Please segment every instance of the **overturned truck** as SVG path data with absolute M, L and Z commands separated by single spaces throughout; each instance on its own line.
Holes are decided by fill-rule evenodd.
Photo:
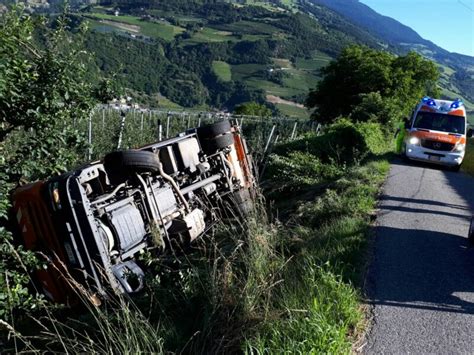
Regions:
M 224 206 L 234 206 L 237 213 L 244 216 L 252 209 L 254 180 L 252 162 L 238 125 L 232 121 L 222 121 L 212 125 L 191 129 L 174 138 L 148 145 L 139 149 L 112 152 L 103 159 L 57 177 L 20 187 L 13 192 L 13 204 L 20 236 L 26 248 L 44 255 L 50 265 L 34 272 L 35 285 L 50 299 L 56 302 L 68 304 L 76 300 L 74 288 L 83 287 L 95 295 L 105 297 L 112 291 L 117 294 L 131 294 L 140 291 L 144 285 L 144 269 L 138 256 L 147 250 L 157 257 L 177 248 L 182 248 L 201 236 L 219 220 Z

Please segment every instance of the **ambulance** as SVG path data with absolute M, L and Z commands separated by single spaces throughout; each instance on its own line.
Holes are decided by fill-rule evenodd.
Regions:
M 407 122 L 405 127 L 407 131 L 402 149 L 402 155 L 410 160 L 429 162 L 448 167 L 455 171 L 459 170 L 465 155 L 467 137 L 472 137 L 472 130 L 467 128 L 466 110 L 462 101 L 458 99 L 454 101 L 441 100 L 425 97 L 419 103 L 416 107 L 410 120 Z

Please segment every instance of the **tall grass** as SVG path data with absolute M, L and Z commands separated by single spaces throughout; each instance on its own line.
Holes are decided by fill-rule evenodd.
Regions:
M 273 291 L 272 317 L 267 318 L 246 338 L 245 347 L 247 353 L 349 353 L 357 337 L 362 331 L 364 323 L 364 315 L 360 305 L 362 296 L 358 290 L 361 284 L 368 241 L 367 236 L 371 213 L 375 207 L 378 189 L 388 170 L 390 164 L 385 160 L 371 162 L 351 169 L 328 190 L 313 201 L 300 204 L 294 217 L 291 228 L 286 228 L 287 240 L 280 241 L 284 246 L 281 257 L 288 261 L 281 275 L 281 283 Z
M 466 149 L 466 153 L 462 166 L 462 170 L 467 173 L 471 175 L 474 175 L 474 139 L 468 139 L 467 142 Z

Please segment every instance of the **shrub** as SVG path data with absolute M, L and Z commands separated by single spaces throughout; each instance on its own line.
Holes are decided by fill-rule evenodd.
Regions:
M 360 102 L 358 105 L 354 106 L 350 115 L 351 120 L 355 122 L 371 122 L 380 123 L 385 130 L 392 130 L 394 123 L 401 120 L 403 115 L 403 111 L 393 98 L 385 98 L 378 92 L 371 92 L 371 93 L 359 95 Z
M 312 133 L 298 140 L 285 144 L 279 146 L 274 149 L 274 153 L 281 156 L 289 156 L 291 152 L 303 152 L 308 153 L 316 157 L 322 164 L 333 163 L 338 165 L 353 164 L 358 162 L 364 158 L 369 154 L 377 154 L 386 151 L 390 144 L 387 144 L 387 140 L 380 125 L 372 122 L 355 124 L 348 120 L 341 118 L 337 122 L 326 129 L 323 135 L 319 135 Z
M 391 142 L 392 138 L 392 133 L 390 132 L 379 124 L 374 122 L 368 122 L 364 123 L 357 123 L 355 126 L 357 130 L 363 137 L 365 143 L 367 147 L 369 153 L 374 154 L 379 154 L 387 152 L 392 146 Z
M 67 16 L 58 16 L 54 21 L 54 29 L 50 29 L 38 18 L 26 15 L 21 8 L 15 8 L 0 18 L 0 56 L 2 60 L 0 68 L 0 182 L 0 317 L 10 321 L 10 312 L 23 308 L 33 308 L 37 306 L 35 295 L 30 293 L 28 288 L 29 278 L 27 271 L 36 268 L 34 255 L 20 247 L 12 246 L 13 238 L 8 229 L 7 212 L 10 207 L 8 195 L 11 189 L 22 183 L 39 179 L 65 171 L 68 167 L 77 162 L 85 151 L 85 147 L 83 134 L 74 129 L 68 122 L 77 122 L 87 119 L 95 103 L 92 93 L 92 87 L 86 81 L 86 64 L 89 58 L 81 46 L 82 31 L 73 37 L 67 30 Z

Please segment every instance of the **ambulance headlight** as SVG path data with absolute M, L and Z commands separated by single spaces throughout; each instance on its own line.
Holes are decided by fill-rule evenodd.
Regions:
M 465 150 L 466 145 L 464 144 L 460 144 L 460 143 L 455 146 L 455 151 L 458 152 L 464 152 Z
M 410 137 L 408 141 L 409 144 L 412 145 L 419 145 L 420 141 L 420 139 L 416 137 Z

